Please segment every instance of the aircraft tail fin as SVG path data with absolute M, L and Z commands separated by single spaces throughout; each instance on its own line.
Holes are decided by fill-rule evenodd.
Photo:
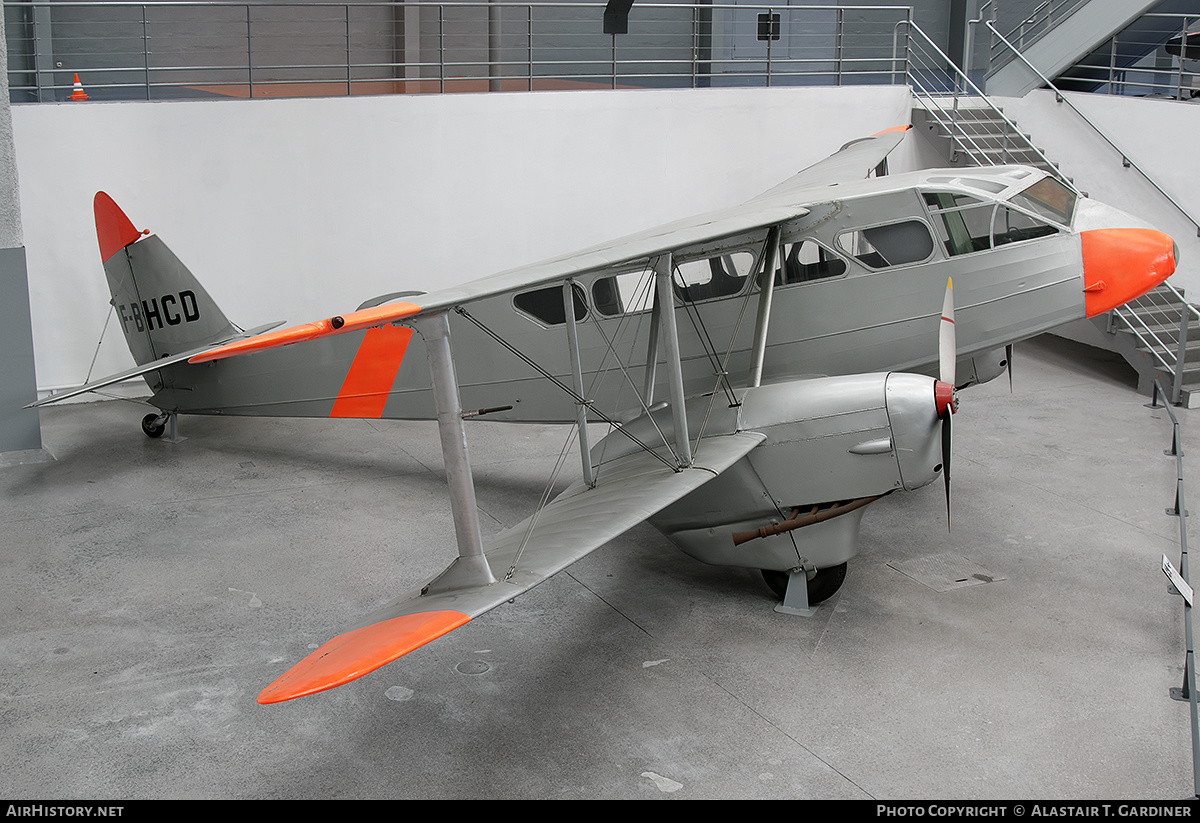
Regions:
M 238 335 L 240 330 L 231 323 L 192 273 L 157 236 L 138 231 L 117 204 L 104 191 L 95 194 L 94 207 L 98 242 L 114 308 L 130 350 L 139 366 Z

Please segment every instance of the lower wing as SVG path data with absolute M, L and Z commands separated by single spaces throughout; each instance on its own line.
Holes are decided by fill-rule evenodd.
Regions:
M 765 438 L 754 431 L 707 438 L 698 445 L 690 468 L 675 471 L 647 452 L 634 453 L 603 465 L 594 488 L 577 482 L 533 516 L 494 537 L 484 553 L 497 582 L 465 587 L 439 586 L 440 577 L 418 591 L 408 593 L 367 617 L 360 626 L 325 643 L 264 689 L 258 697 L 259 704 L 281 702 L 339 686 L 383 666 L 526 591 L 696 489 L 736 463 Z

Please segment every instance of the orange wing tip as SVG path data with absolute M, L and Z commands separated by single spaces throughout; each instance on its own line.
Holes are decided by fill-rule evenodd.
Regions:
M 111 197 L 102 191 L 95 194 L 94 201 L 94 211 L 97 235 L 102 261 L 105 262 L 119 251 L 139 239 L 142 233 L 137 230 L 129 219 Z
M 401 302 L 362 310 L 311 323 L 304 324 L 270 332 L 243 340 L 235 341 L 197 355 L 189 359 L 189 363 L 201 363 L 293 344 L 381 325 L 415 315 L 420 312 L 420 307 L 411 303 Z
M 891 133 L 906 132 L 912 128 L 912 124 L 905 124 L 892 127 L 876 133 L 871 137 L 876 137 Z
M 375 670 L 467 623 L 471 617 L 459 612 L 446 610 L 405 615 L 366 626 L 340 635 L 325 643 L 268 686 L 258 695 L 257 702 L 265 705 L 289 700 L 340 686 Z

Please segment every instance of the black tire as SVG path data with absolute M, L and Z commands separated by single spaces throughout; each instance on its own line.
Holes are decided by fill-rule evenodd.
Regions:
M 821 569 L 807 581 L 808 602 L 810 606 L 814 606 L 826 600 L 838 591 L 845 580 L 847 564 L 843 563 L 836 566 Z M 764 580 L 778 598 L 783 601 L 786 593 L 790 573 L 782 571 L 763 569 L 761 572 Z
M 144 433 L 151 438 L 160 438 L 164 433 L 166 428 L 165 423 L 157 423 L 160 415 L 152 413 L 145 416 L 141 422 L 141 426 Z

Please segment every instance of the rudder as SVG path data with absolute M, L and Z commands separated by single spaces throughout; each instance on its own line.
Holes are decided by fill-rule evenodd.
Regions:
M 117 204 L 105 192 L 98 192 L 93 199 L 98 242 L 113 305 L 130 350 L 139 366 L 175 354 L 229 338 L 240 331 L 230 322 L 196 278 L 158 237 L 139 232 Z

